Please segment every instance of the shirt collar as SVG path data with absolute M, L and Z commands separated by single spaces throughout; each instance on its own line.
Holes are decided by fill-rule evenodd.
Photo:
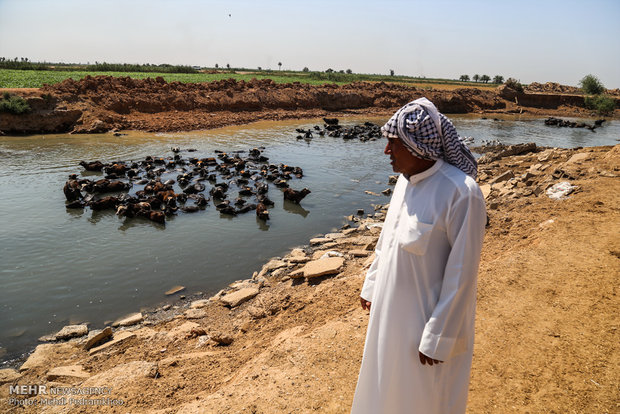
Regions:
M 415 184 L 431 176 L 440 169 L 444 162 L 442 159 L 437 159 L 433 166 L 428 169 L 417 174 L 412 175 L 408 177 L 408 181 L 412 184 Z

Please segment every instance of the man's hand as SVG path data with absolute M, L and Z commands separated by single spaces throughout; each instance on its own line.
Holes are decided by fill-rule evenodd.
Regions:
M 431 367 L 434 363 L 435 364 L 443 363 L 443 361 L 433 359 L 420 352 L 419 353 L 419 357 L 420 361 L 424 366 L 427 362 Z
M 371 302 L 368 301 L 363 298 L 360 297 L 361 306 L 363 310 L 367 310 L 370 311 L 371 306 Z

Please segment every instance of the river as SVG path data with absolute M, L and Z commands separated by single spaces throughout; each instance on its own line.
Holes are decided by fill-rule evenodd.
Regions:
M 388 158 L 382 154 L 385 140 L 363 142 L 318 136 L 309 142 L 296 139 L 296 128 L 311 128 L 321 120 L 266 122 L 199 132 L 155 134 L 132 132 L 125 136 L 101 135 L 37 135 L 22 137 L 0 136 L 0 210 L 2 214 L 2 236 L 0 240 L 0 359 L 8 360 L 32 349 L 40 336 L 54 332 L 65 325 L 86 322 L 95 329 L 125 314 L 171 302 L 163 293 L 174 285 L 186 286 L 185 294 L 214 293 L 232 281 L 248 278 L 268 260 L 308 241 L 314 236 L 335 230 L 346 222 L 344 217 L 362 208 L 370 214 L 373 204 L 388 202 L 388 197 L 365 194 L 364 189 L 379 193 L 387 187 L 387 177 L 391 172 Z M 78 163 L 82 160 L 120 161 L 140 160 L 148 156 L 172 156 L 172 146 L 197 149 L 195 153 L 181 152 L 184 158 L 215 156 L 214 151 L 245 151 L 262 145 L 270 163 L 283 163 L 303 168 L 304 178 L 291 180 L 292 188 L 308 187 L 313 192 L 298 206 L 285 204 L 278 190 L 272 187 L 269 194 L 276 204 L 270 211 L 270 219 L 265 225 L 253 213 L 232 217 L 220 216 L 211 203 L 204 211 L 172 217 L 164 227 L 141 219 L 123 219 L 110 212 L 65 209 L 62 188 L 69 174 L 76 173 L 86 176 Z M 483 119 L 473 116 L 451 116 L 459 133 L 474 138 L 476 143 L 493 140 L 509 143 L 534 142 L 540 145 L 563 147 L 615 145 L 620 137 L 620 121 L 607 122 L 593 134 L 590 130 L 546 127 L 541 119 Z M 386 118 L 343 119 L 345 125 L 358 124 L 368 120 L 382 125 Z

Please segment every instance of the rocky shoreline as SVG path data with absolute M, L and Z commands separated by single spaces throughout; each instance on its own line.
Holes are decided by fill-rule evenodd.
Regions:
M 86 326 L 65 327 L 52 338 L 55 342 L 39 345 L 20 367 L 0 370 L 0 403 L 6 412 L 89 412 L 88 402 L 54 402 L 38 388 L 17 393 L 9 387 L 31 383 L 61 390 L 108 389 L 108 399 L 98 407 L 111 412 L 348 412 L 361 356 L 367 318 L 359 307 L 358 294 L 373 253 L 387 206 L 379 204 L 371 214 L 349 216 L 341 230 L 318 237 L 280 257 L 273 258 L 250 277 L 235 282 L 213 296 L 193 295 L 154 310 L 127 316 L 100 330 L 89 330 Z M 617 332 L 613 319 L 620 309 L 617 298 L 620 249 L 617 238 L 620 228 L 619 209 L 620 146 L 573 149 L 539 148 L 532 144 L 486 148 L 480 163 L 479 181 L 487 202 L 489 221 L 479 276 L 477 335 L 469 405 L 471 412 L 526 411 L 530 412 L 575 410 L 585 412 L 613 410 L 619 363 Z M 561 183 L 569 183 L 559 196 L 551 190 Z

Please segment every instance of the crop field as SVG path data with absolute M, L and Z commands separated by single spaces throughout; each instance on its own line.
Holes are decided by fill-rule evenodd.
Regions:
M 161 76 L 168 82 L 178 81 L 185 83 L 196 83 L 216 81 L 226 79 L 232 79 L 249 81 L 254 78 L 259 79 L 271 79 L 277 83 L 289 83 L 296 82 L 312 84 L 323 84 L 328 83 L 345 84 L 358 81 L 400 83 L 423 88 L 452 89 L 462 87 L 492 88 L 498 85 L 492 84 L 474 83 L 443 79 L 433 79 L 396 76 L 311 72 L 307 72 L 225 71 L 214 73 L 159 73 L 137 72 L 107 72 L 52 70 L 26 70 L 0 69 L 0 88 L 38 88 L 46 84 L 53 84 L 61 82 L 69 78 L 79 80 L 89 75 L 94 76 L 102 75 L 120 77 L 130 77 L 138 79 L 153 78 Z

